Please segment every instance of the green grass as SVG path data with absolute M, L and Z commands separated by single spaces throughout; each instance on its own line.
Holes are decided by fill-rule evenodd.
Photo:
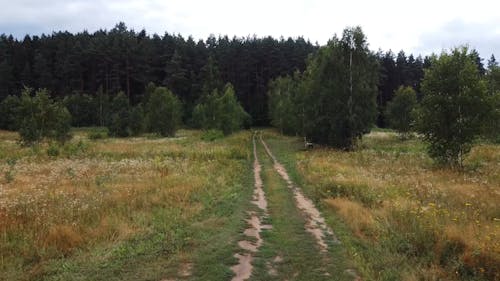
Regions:
M 346 265 L 343 246 L 329 243 L 329 252 L 325 254 L 320 253 L 319 249 L 310 233 L 306 232 L 304 227 L 305 219 L 295 205 L 295 200 L 292 192 L 273 168 L 273 164 L 260 144 L 258 150 L 259 158 L 263 167 L 262 172 L 264 188 L 269 205 L 269 218 L 267 222 L 273 226 L 271 230 L 263 232 L 264 243 L 254 263 L 256 268 L 252 280 L 330 280 L 334 275 L 336 280 L 352 280 L 352 277 L 345 273 Z M 277 276 L 270 276 L 267 265 L 270 261 L 277 272 Z M 283 262 L 272 263 L 276 256 L 283 258 Z M 325 275 L 328 271 L 329 275 Z
M 76 138 L 63 147 L 58 147 L 59 154 L 47 155 L 44 143 L 35 151 L 12 142 L 13 134 L 0 133 L 0 145 L 9 146 L 12 150 L 1 156 L 0 170 L 7 175 L 6 187 L 11 191 L 8 198 L 12 203 L 0 206 L 0 217 L 6 215 L 10 219 L 0 221 L 0 280 L 159 280 L 173 278 L 200 280 L 227 280 L 233 275 L 229 268 L 237 261 L 233 256 L 242 230 L 245 226 L 244 218 L 249 207 L 253 184 L 250 132 L 237 133 L 213 143 L 206 143 L 200 140 L 200 131 L 180 131 L 177 138 L 145 138 L 85 140 L 88 130 L 74 131 Z M 179 270 L 189 263 L 194 265 L 190 277 L 179 276 Z M 27 188 L 27 182 L 36 188 L 32 192 L 21 192 Z M 81 141 L 88 147 L 81 150 Z
M 498 278 L 499 243 L 493 241 L 498 235 L 498 195 L 496 191 L 499 181 L 499 146 L 479 142 L 468 157 L 463 172 L 436 166 L 425 152 L 425 144 L 416 138 L 404 141 L 400 140 L 397 135 L 389 131 L 379 131 L 364 137 L 355 151 L 347 152 L 321 147 L 305 152 L 297 138 L 280 136 L 273 131 L 267 131 L 270 146 L 295 180 L 300 180 L 305 194 L 313 199 L 343 243 L 350 259 L 354 261 L 361 275 L 367 280 L 494 280 Z M 368 226 L 360 225 L 367 218 Z

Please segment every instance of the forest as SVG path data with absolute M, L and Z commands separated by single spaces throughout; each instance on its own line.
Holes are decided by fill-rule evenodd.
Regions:
M 383 50 L 373 51 L 361 27 L 348 27 L 321 46 L 301 37 L 293 38 L 209 36 L 205 41 L 170 33 L 149 35 L 144 29 L 137 33 L 121 22 L 112 29 L 78 33 L 56 32 L 49 35 L 27 35 L 22 40 L 11 35 L 0 35 L 0 280 L 332 280 L 426 280 L 487 281 L 500 279 L 500 192 L 500 67 L 492 54 L 486 62 L 475 49 L 463 44 L 428 56 Z
M 80 108 L 103 93 L 111 100 L 122 91 L 133 106 L 142 101 L 149 83 L 167 87 L 180 99 L 184 107 L 183 121 L 188 121 L 194 107 L 202 95 L 211 92 L 213 88 L 230 82 L 234 87 L 236 97 L 251 117 L 253 125 L 270 125 L 270 118 L 267 112 L 269 82 L 280 76 L 293 75 L 294 71 L 304 72 L 308 58 L 319 50 L 319 46 L 302 38 L 278 38 L 249 36 L 245 38 L 222 36 L 211 36 L 205 40 L 195 41 L 193 37 L 184 38 L 181 34 L 148 35 L 145 29 L 138 32 L 127 28 L 125 23 L 120 23 L 110 30 L 101 30 L 91 33 L 85 31 L 74 34 L 60 31 L 49 35 L 33 36 L 26 35 L 22 41 L 6 34 L 0 35 L 0 101 L 11 95 L 19 96 L 23 88 L 46 89 L 51 97 L 60 100 L 68 96 Z M 425 69 L 430 66 L 433 57 L 408 54 L 401 50 L 397 53 L 380 50 L 372 54 L 378 63 L 377 126 L 387 127 L 384 115 L 385 106 L 392 98 L 396 89 L 402 85 L 412 87 L 420 97 L 420 85 Z M 69 104 L 74 126 L 102 125 L 96 114 L 87 114 L 83 109 L 73 110 Z M 471 54 L 481 76 L 486 74 L 484 62 L 476 50 L 472 50 Z M 492 56 L 487 63 L 494 65 L 496 59 Z M 5 129 L 7 125 L 1 122 L 0 126 Z

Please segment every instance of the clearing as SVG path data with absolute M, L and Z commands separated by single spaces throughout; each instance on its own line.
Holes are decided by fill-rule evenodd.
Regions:
M 49 157 L 47 144 L 32 148 L 21 148 L 16 142 L 17 134 L 0 131 L 0 280 L 362 280 L 498 280 L 500 255 L 500 146 L 492 144 L 480 144 L 474 148 L 463 171 L 448 170 L 435 166 L 425 153 L 423 144 L 417 139 L 401 142 L 393 132 L 376 132 L 366 135 L 355 152 L 344 152 L 323 148 L 304 151 L 302 142 L 296 138 L 281 136 L 274 131 L 242 132 L 211 142 L 202 141 L 200 131 L 181 130 L 176 138 L 158 138 L 150 137 L 89 140 L 85 129 L 75 130 L 75 138 Z

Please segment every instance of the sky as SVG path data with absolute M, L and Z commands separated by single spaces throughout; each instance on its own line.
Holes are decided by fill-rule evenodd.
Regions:
M 117 22 L 125 22 L 128 27 L 138 31 L 145 29 L 150 34 L 156 33 L 162 36 L 165 32 L 179 34 L 185 37 L 191 35 L 196 39 L 205 39 L 211 34 L 244 37 L 251 35 L 281 37 L 295 37 L 302 36 L 314 43 L 324 44 L 335 34 L 340 35 L 346 26 L 362 26 L 372 50 L 391 50 L 396 53 L 400 50 L 410 53 L 426 55 L 465 44 L 478 50 L 485 61 L 493 54 L 500 59 L 500 0 L 476 0 L 472 1 L 454 0 L 379 0 L 375 1 L 347 0 L 207 0 L 36 0 L 0 0 L 0 33 L 11 34 L 18 38 L 22 38 L 27 34 L 34 35 L 49 34 L 53 31 L 61 31 L 79 32 L 85 30 L 91 32 L 101 29 L 112 29 Z

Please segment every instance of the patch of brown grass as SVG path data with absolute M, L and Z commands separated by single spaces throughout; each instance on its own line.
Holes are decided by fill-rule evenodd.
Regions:
M 327 206 L 333 207 L 341 216 L 347 223 L 355 235 L 360 238 L 373 237 L 375 229 L 375 221 L 371 213 L 367 208 L 363 207 L 360 203 L 343 198 L 330 198 L 324 200 Z
M 79 232 L 74 226 L 64 225 L 55 225 L 50 228 L 44 240 L 43 247 L 52 247 L 56 249 L 60 252 L 64 254 L 68 254 L 72 252 L 75 248 L 81 245 L 84 240 Z

